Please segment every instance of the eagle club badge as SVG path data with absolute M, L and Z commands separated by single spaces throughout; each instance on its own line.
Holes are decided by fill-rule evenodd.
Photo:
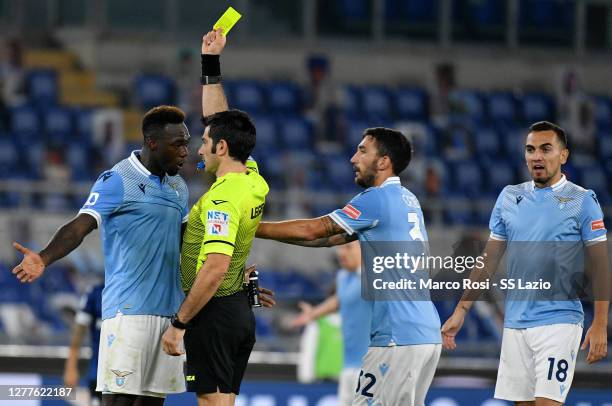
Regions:
M 123 371 L 112 369 L 111 368 L 111 372 L 116 375 L 116 385 L 120 387 L 121 387 L 125 384 L 127 376 L 133 374 L 133 372 L 131 371 Z
M 558 209 L 563 209 L 566 205 L 567 202 L 574 200 L 573 198 L 569 198 L 557 196 L 555 196 L 559 203 L 558 207 L 560 208 Z

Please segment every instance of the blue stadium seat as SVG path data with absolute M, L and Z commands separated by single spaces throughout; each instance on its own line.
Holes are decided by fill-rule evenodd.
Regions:
M 260 113 L 264 112 L 266 107 L 263 92 L 259 83 L 255 81 L 246 80 L 242 81 L 235 81 L 232 85 L 232 95 L 233 104 L 236 108 L 247 111 L 252 114 Z
M 344 16 L 349 20 L 353 20 L 360 21 L 364 20 L 368 18 L 369 10 L 369 1 L 365 0 L 342 0 L 342 7 L 341 9 Z
M 296 114 L 300 111 L 301 105 L 301 94 L 299 86 L 292 82 L 272 82 L 266 86 L 266 90 L 269 108 L 270 111 L 274 113 L 285 113 Z
M 470 200 L 460 195 L 445 195 L 446 208 L 443 215 L 446 224 L 455 225 L 469 225 L 474 222 L 474 218 Z
M 87 146 L 79 143 L 70 143 L 66 150 L 66 161 L 70 168 L 73 180 L 87 180 L 91 177 L 89 161 L 88 157 L 89 153 Z
M 172 105 L 176 103 L 176 88 L 173 80 L 167 76 L 155 74 L 142 74 L 137 76 L 134 82 L 134 89 L 137 103 L 142 109 L 147 110 L 159 105 Z
M 516 106 L 514 96 L 509 92 L 492 92 L 487 96 L 489 116 L 493 124 L 510 124 L 515 123 L 517 118 L 516 113 Z
M 9 178 L 13 176 L 16 169 L 20 161 L 19 152 L 15 143 L 12 139 L 0 139 L 0 178 Z
M 361 113 L 361 106 L 360 93 L 358 89 L 354 86 L 347 85 L 342 88 L 342 92 L 341 109 L 349 118 L 357 118 Z
M 355 175 L 350 161 L 350 157 L 343 154 L 331 154 L 323 156 L 325 171 L 325 176 L 333 190 L 343 192 L 355 191 L 356 187 L 354 183 Z
M 389 90 L 381 86 L 364 86 L 361 90 L 362 105 L 364 113 L 370 118 L 385 120 L 391 118 L 391 103 Z
M 428 22 L 433 22 L 437 21 L 439 2 L 438 0 L 423 1 L 421 0 L 386 0 L 385 5 L 385 12 L 386 18 L 395 20 L 400 19 L 403 21 L 419 23 Z
M 496 131 L 492 128 L 484 128 L 478 130 L 476 134 L 474 134 L 474 142 L 476 153 L 483 156 L 488 156 L 489 158 L 493 158 L 499 155 L 500 149 L 500 143 L 499 136 Z
M 595 105 L 595 113 L 596 121 L 598 128 L 603 129 L 609 130 L 612 126 L 612 101 L 610 98 L 603 96 L 597 96 L 593 98 Z
M 48 69 L 38 69 L 27 72 L 26 79 L 26 85 L 30 102 L 40 106 L 55 105 L 58 100 L 58 83 L 57 74 L 54 70 Z
M 53 107 L 42 112 L 44 128 L 47 138 L 52 144 L 60 146 L 64 143 L 67 138 L 73 135 L 72 116 L 70 109 L 63 107 Z
M 74 116 L 75 136 L 77 136 L 80 142 L 85 142 L 90 143 L 93 137 L 93 116 L 94 112 L 92 109 L 82 108 L 78 108 L 74 110 Z
M 459 22 L 468 20 L 473 24 L 477 24 L 480 26 L 498 26 L 504 24 L 505 20 L 505 14 L 506 5 L 503 0 L 454 0 L 452 5 L 454 21 Z
M 25 163 L 27 166 L 27 172 L 29 177 L 33 179 L 38 179 L 42 178 L 43 173 L 42 172 L 45 162 L 45 149 L 42 143 L 38 142 L 28 143 L 27 147 L 22 150 L 25 157 Z
M 483 122 L 485 117 L 485 111 L 484 107 L 483 96 L 480 92 L 472 90 L 459 90 L 454 92 L 450 95 L 451 103 L 454 107 L 454 111 L 455 115 L 461 115 L 466 116 L 478 123 Z
M 579 169 L 579 185 L 585 188 L 594 190 L 602 204 L 607 204 L 610 200 L 610 195 L 608 191 L 608 182 L 606 174 L 603 168 L 599 165 L 592 165 L 592 166 Z
M 277 134 L 277 124 L 275 119 L 270 116 L 261 115 L 257 116 L 251 116 L 256 128 L 256 149 L 263 152 L 267 149 L 280 149 L 280 143 Z
M 394 100 L 398 118 L 402 119 L 424 121 L 428 120 L 428 103 L 427 94 L 425 90 L 419 88 L 405 87 L 400 87 L 394 91 Z
M 506 127 L 508 128 L 501 128 L 500 133 L 502 144 L 504 148 L 506 156 L 514 163 L 523 163 L 524 161 L 525 142 L 526 136 L 525 130 L 520 128 Z
M 479 196 L 483 190 L 483 177 L 479 167 L 474 161 L 461 161 L 452 165 L 451 173 L 454 175 L 452 179 L 453 183 L 452 187 L 457 193 L 461 193 L 465 196 L 474 197 Z
M 279 120 L 279 136 L 286 150 L 296 150 L 313 149 L 314 145 L 313 132 L 313 127 L 308 121 L 303 118 L 295 116 L 297 117 L 283 118 Z
M 519 21 L 521 26 L 526 27 L 533 27 L 541 30 L 562 29 L 569 29 L 573 27 L 574 19 L 574 0 L 520 0 L 519 7 Z
M 522 98 L 522 111 L 521 111 L 525 124 L 529 125 L 535 122 L 544 120 L 554 122 L 555 120 L 555 113 L 554 102 L 551 96 L 543 93 L 533 92 L 525 94 Z
M 612 133 L 601 133 L 597 136 L 599 148 L 597 149 L 601 159 L 607 159 L 612 158 Z
M 17 107 L 11 109 L 11 131 L 20 138 L 34 139 L 40 137 L 41 130 L 40 119 L 37 110 L 31 106 L 26 105 Z
M 494 162 L 483 170 L 487 174 L 488 182 L 488 191 L 496 195 L 500 193 L 505 186 L 516 183 L 514 168 L 510 163 L 500 160 Z
M 347 130 L 346 149 L 354 153 L 358 144 L 362 141 L 363 137 L 364 130 L 369 127 L 367 121 L 357 120 L 349 120 L 347 123 Z

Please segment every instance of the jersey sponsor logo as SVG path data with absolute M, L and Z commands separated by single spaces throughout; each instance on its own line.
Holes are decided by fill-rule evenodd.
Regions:
M 342 212 L 343 212 L 351 218 L 355 220 L 356 220 L 361 216 L 361 212 L 353 206 L 351 204 L 347 204 L 342 210 Z
M 145 191 L 146 185 L 142 183 L 140 185 L 139 183 L 139 188 L 142 192 L 144 195 Z
M 92 192 L 89 196 L 86 202 L 85 202 L 84 206 L 94 206 L 99 198 L 99 193 L 95 192 Z
M 264 207 L 265 203 L 262 203 L 262 204 L 258 206 L 251 209 L 251 219 L 254 219 L 261 215 L 263 212 Z
M 116 385 L 120 387 L 124 385 L 126 381 L 126 377 L 129 375 L 133 374 L 135 372 L 129 371 L 123 371 L 112 369 L 111 368 L 111 372 L 116 375 Z
M 591 224 L 591 231 L 595 231 L 605 229 L 604 221 L 602 219 L 600 220 L 592 221 Z
M 212 204 L 218 205 L 223 203 L 227 203 L 227 201 L 225 200 L 210 200 L 214 203 Z
M 222 236 L 228 236 L 229 234 L 230 215 L 225 212 L 213 210 L 209 210 L 207 213 L 207 232 L 209 235 Z

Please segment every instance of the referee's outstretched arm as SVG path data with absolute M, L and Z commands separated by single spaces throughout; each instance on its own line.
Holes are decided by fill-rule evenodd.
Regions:
M 203 117 L 207 117 L 215 113 L 228 110 L 228 103 L 223 89 L 221 83 L 220 56 L 226 44 L 226 37 L 223 35 L 221 27 L 219 29 L 208 32 L 202 39 L 201 53 L 202 63 L 202 75 L 201 79 L 202 87 L 202 111 Z

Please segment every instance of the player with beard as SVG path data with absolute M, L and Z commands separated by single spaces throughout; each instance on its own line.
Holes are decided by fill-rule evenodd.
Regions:
M 581 272 L 585 252 L 591 266 L 583 270 L 590 273 L 594 289 L 594 319 L 586 335 L 582 349 L 590 348 L 586 359 L 589 364 L 607 357 L 608 289 L 609 284 L 606 233 L 602 212 L 595 194 L 567 180 L 560 167 L 567 162 L 569 154 L 566 135 L 563 129 L 549 122 L 539 122 L 532 125 L 525 144 L 525 157 L 532 181 L 505 187 L 500 194 L 491 215 L 490 226 L 491 233 L 484 252 L 485 264 L 480 272 L 473 271 L 469 279 L 480 281 L 492 276 L 503 254 L 508 258 L 508 278 L 534 280 L 554 275 L 553 283 L 570 282 L 567 272 Z M 583 328 L 584 312 L 577 294 L 553 300 L 541 293 L 537 297 L 514 288 L 508 291 L 506 300 L 504 330 L 495 394 L 495 398 L 514 401 L 517 406 L 547 406 L 560 405 L 564 402 L 572 382 Z M 478 296 L 478 290 L 467 290 L 442 329 L 444 347 L 451 350 L 456 348 L 455 338 L 463 324 L 465 316 Z
M 167 394 L 185 391 L 182 360 L 163 353 L 160 338 L 170 323 L 170 318 L 178 309 L 184 297 L 180 283 L 179 266 L 181 235 L 188 216 L 188 193 L 186 184 L 178 173 L 188 155 L 189 132 L 184 122 L 186 116 L 180 109 L 170 106 L 158 106 L 147 112 L 142 121 L 143 144 L 141 150 L 133 151 L 130 156 L 101 174 L 91 189 L 91 193 L 76 217 L 59 229 L 44 249 L 37 254 L 15 242 L 13 246 L 25 256 L 12 271 L 21 282 L 32 282 L 41 276 L 47 266 L 65 256 L 78 247 L 86 236 L 96 228 L 100 228 L 105 266 L 105 286 L 102 293 L 102 321 L 96 390 L 102 393 L 102 405 L 126 406 L 135 404 L 144 405 L 162 405 Z
M 362 250 L 376 251 L 377 242 L 391 242 L 408 250 L 415 241 L 425 245 L 427 238 L 422 212 L 416 197 L 400 184 L 399 174 L 408 166 L 412 153 L 411 143 L 401 132 L 386 128 L 370 128 L 365 130 L 363 138 L 350 162 L 356 172 L 355 182 L 366 190 L 353 198 L 347 205 L 325 216 L 313 219 L 260 223 L 256 236 L 299 245 L 316 247 L 337 245 L 358 239 Z M 440 322 L 438 314 L 432 302 L 427 299 L 417 300 L 388 300 L 371 302 L 372 310 L 372 320 L 370 328 L 370 345 L 363 361 L 353 404 L 423 405 L 438 362 L 441 350 Z

